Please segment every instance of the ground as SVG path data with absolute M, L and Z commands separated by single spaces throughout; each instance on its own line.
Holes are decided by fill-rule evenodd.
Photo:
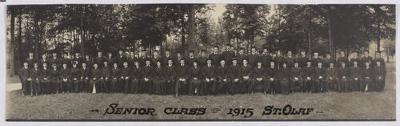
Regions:
M 235 120 L 239 119 L 244 120 L 256 120 L 260 119 L 265 120 L 395 120 L 395 68 L 394 63 L 387 63 L 387 69 L 388 71 L 386 81 L 387 85 L 384 92 L 372 92 L 364 93 L 360 92 L 342 93 L 331 92 L 318 94 L 298 93 L 287 95 L 264 95 L 260 93 L 249 95 L 245 94 L 237 95 L 209 96 L 183 96 L 179 97 L 139 94 L 86 94 L 82 93 L 45 95 L 32 97 L 28 96 L 21 96 L 21 90 L 7 90 L 6 103 L 6 118 L 9 120 Z M 117 103 L 123 107 L 151 107 L 156 109 L 156 116 L 127 114 L 125 115 L 103 115 L 105 109 L 112 103 Z M 283 107 L 288 104 L 296 108 L 305 107 L 311 107 L 315 110 L 308 115 L 276 115 L 262 116 L 264 107 L 268 105 L 273 105 L 277 107 Z M 166 115 L 163 109 L 167 107 L 207 107 L 206 115 Z M 227 114 L 230 108 L 254 108 L 254 115 L 248 118 L 241 116 L 233 117 Z M 213 114 L 214 108 L 218 108 L 221 110 Z M 8 84 L 7 87 L 16 87 L 12 84 Z M 98 108 L 99 112 L 90 111 Z

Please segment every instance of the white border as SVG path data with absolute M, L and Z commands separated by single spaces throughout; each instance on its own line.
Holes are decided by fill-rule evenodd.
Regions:
M 6 40 L 5 36 L 6 32 L 6 5 L 33 4 L 131 4 L 135 3 L 138 4 L 161 3 L 233 3 L 250 4 L 248 3 L 257 4 L 397 4 L 396 7 L 396 29 L 399 29 L 400 27 L 397 22 L 400 21 L 398 17 L 400 12 L 399 5 L 400 1 L 392 0 L 250 0 L 226 0 L 83 0 L 85 1 L 79 0 L 5 0 L 8 2 L 0 2 L 0 65 L 0 92 L 2 92 L 0 98 L 0 125 L 13 125 L 22 126 L 31 125 L 35 126 L 42 125 L 59 125 L 63 126 L 78 125 L 117 125 L 121 126 L 136 125 L 144 126 L 153 125 L 163 125 L 168 126 L 185 125 L 189 124 L 193 126 L 204 125 L 233 125 L 242 126 L 253 125 L 262 126 L 269 125 L 273 126 L 278 125 L 294 125 L 298 126 L 321 125 L 329 126 L 336 125 L 352 125 L 373 126 L 378 125 L 393 126 L 400 125 L 400 122 L 397 118 L 399 115 L 399 93 L 400 87 L 397 80 L 400 79 L 399 75 L 396 74 L 396 121 L 380 121 L 376 122 L 372 121 L 336 121 L 332 122 L 324 121 L 313 121 L 309 122 L 305 121 L 261 121 L 241 122 L 219 121 L 207 122 L 203 121 L 199 123 L 195 121 L 173 122 L 170 121 L 166 122 L 121 122 L 64 122 L 5 122 L 5 97 L 6 93 L 5 89 L 6 81 L 5 79 L 6 75 Z M 398 43 L 400 33 L 396 30 L 396 43 Z M 399 44 L 396 44 L 396 50 L 400 50 Z M 396 60 L 396 66 L 400 65 L 399 60 Z M 400 67 L 396 67 L 396 72 L 399 71 Z M 400 59 L 400 56 L 396 55 L 396 59 Z

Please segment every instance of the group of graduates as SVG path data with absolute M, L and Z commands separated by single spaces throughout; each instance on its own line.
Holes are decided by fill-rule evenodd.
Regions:
M 97 56 L 91 57 L 87 55 L 81 57 L 79 51 L 72 56 L 66 53 L 60 58 L 54 51 L 49 58 L 46 53 L 39 58 L 30 53 L 19 72 L 22 85 L 22 95 L 36 95 L 73 92 L 80 93 L 120 93 L 174 95 L 207 95 L 230 94 L 243 94 L 260 92 L 266 94 L 287 94 L 295 92 L 306 92 L 317 93 L 331 91 L 342 92 L 361 91 L 384 91 L 386 70 L 384 61 L 379 52 L 375 59 L 369 56 L 368 51 L 364 51 L 360 58 L 355 51 L 353 57 L 346 56 L 344 51 L 340 51 L 338 58 L 334 59 L 329 53 L 322 57 L 316 52 L 309 57 L 303 49 L 299 54 L 295 55 L 290 51 L 283 55 L 279 49 L 271 53 L 267 48 L 260 51 L 253 47 L 248 55 L 242 48 L 236 54 L 229 46 L 223 51 L 219 52 L 217 47 L 212 48 L 212 52 L 207 55 L 204 50 L 200 51 L 199 55 L 195 55 L 194 51 L 190 51 L 188 56 L 183 56 L 181 52 L 172 53 L 168 50 L 164 51 L 162 57 L 158 50 L 146 55 L 141 50 L 137 53 L 120 51 L 114 56 L 112 52 L 103 57 L 103 52 L 97 52 Z

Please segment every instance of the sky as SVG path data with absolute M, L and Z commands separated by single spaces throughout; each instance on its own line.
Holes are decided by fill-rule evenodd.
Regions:
M 225 10 L 225 5 L 227 4 L 215 4 L 213 9 L 210 14 L 211 15 L 211 19 L 216 23 L 217 23 L 219 18 L 223 16 L 222 15 L 226 9 Z

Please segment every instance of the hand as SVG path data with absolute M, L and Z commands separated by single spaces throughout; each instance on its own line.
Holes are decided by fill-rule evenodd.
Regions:
M 146 81 L 150 80 L 148 78 L 144 78 L 145 82 Z
M 77 78 L 73 78 L 73 80 L 77 80 Z
M 211 80 L 208 78 L 206 78 L 206 81 L 209 82 Z
M 356 80 L 358 80 L 358 78 L 353 78 Z
M 322 79 L 324 77 L 320 76 L 319 75 L 319 79 Z
M 33 79 L 29 78 L 26 80 L 30 81 Z
M 381 75 L 380 77 L 379 75 L 378 79 L 382 79 Z
M 102 77 L 100 77 L 100 79 L 105 79 Z
M 344 79 L 346 79 L 346 77 L 344 76 L 341 77 Z
M 274 81 L 274 78 L 270 78 L 270 81 Z
M 298 78 L 297 77 L 294 78 L 297 82 Z
M 45 80 L 47 80 L 46 76 L 44 79 Z
M 311 80 L 311 78 L 309 77 L 307 77 L 307 80 Z
M 223 79 L 224 82 L 228 81 L 226 80 L 228 79 Z
M 234 82 L 238 82 L 240 80 L 236 78 L 235 77 Z
M 247 80 L 248 78 L 249 80 L 249 76 L 244 76 L 243 78 Z
M 86 81 L 88 78 L 89 77 L 85 77 Z
M 195 80 L 198 80 L 198 78 L 196 77 L 192 78 Z
M 209 79 L 212 81 L 215 79 L 213 78 Z

